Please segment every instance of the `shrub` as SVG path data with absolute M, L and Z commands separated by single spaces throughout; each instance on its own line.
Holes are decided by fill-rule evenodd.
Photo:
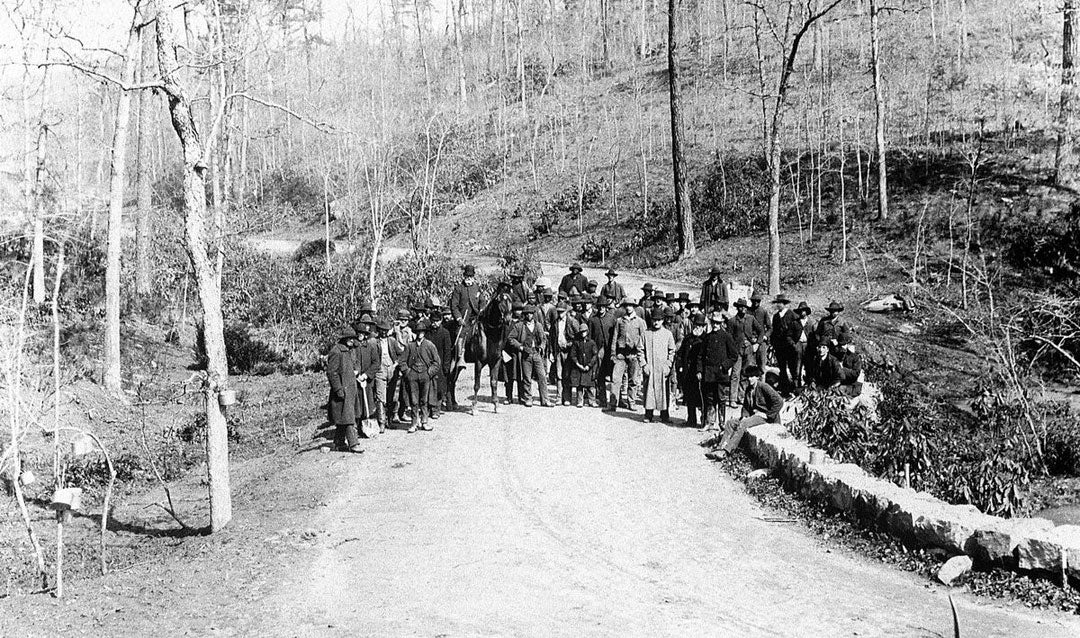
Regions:
M 583 243 L 578 257 L 583 261 L 598 263 L 604 263 L 612 252 L 613 244 L 609 237 L 591 237 Z
M 745 158 L 730 158 L 723 161 L 716 161 L 700 182 L 694 184 L 691 194 L 691 202 L 695 217 L 695 228 L 700 233 L 704 233 L 714 240 L 745 235 L 764 228 L 767 220 L 768 200 L 769 195 L 766 176 L 760 160 Z
M 602 199 L 603 187 L 599 181 L 586 181 L 583 188 L 576 184 L 556 194 L 553 198 L 546 201 L 539 211 L 537 220 L 532 223 L 532 229 L 529 236 L 530 240 L 538 239 L 551 234 L 558 225 L 564 221 L 577 218 L 580 209 L 582 214 L 586 214 L 595 209 Z
M 1080 477 L 1080 419 L 1073 415 L 1067 404 L 1058 404 L 1051 408 L 1052 412 L 1046 426 L 1047 431 L 1043 444 L 1043 448 L 1048 471 L 1051 475 L 1060 476 Z
M 301 213 L 322 213 L 325 203 L 322 178 L 305 173 L 295 168 L 290 168 L 280 172 L 268 172 L 263 175 L 261 190 L 261 198 L 262 202 L 284 204 Z
M 240 323 L 229 323 L 224 326 L 223 333 L 226 350 L 226 357 L 230 374 L 245 374 L 253 372 L 261 375 L 272 374 L 275 370 L 275 364 L 285 360 L 283 356 L 252 336 L 247 325 Z M 195 351 L 196 361 L 199 369 L 205 369 L 208 362 L 201 325 L 196 335 Z
M 526 281 L 533 281 L 542 274 L 542 267 L 538 258 L 529 246 L 518 246 L 508 245 L 503 248 L 497 260 L 503 279 L 508 279 L 513 273 L 524 273 Z

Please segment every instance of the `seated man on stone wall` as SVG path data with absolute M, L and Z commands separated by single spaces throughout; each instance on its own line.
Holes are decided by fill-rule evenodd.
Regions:
M 715 448 L 706 454 L 709 459 L 721 460 L 738 447 L 744 434 L 749 428 L 766 423 L 779 423 L 784 401 L 777 390 L 765 382 L 762 369 L 756 365 L 751 365 L 744 368 L 743 375 L 748 382 L 743 401 L 741 418 L 728 420 Z

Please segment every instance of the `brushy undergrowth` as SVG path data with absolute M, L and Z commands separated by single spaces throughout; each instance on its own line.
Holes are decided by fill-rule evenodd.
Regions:
M 845 396 L 813 391 L 806 393 L 806 409 L 790 427 L 793 433 L 813 446 L 820 447 L 840 461 L 854 463 L 875 475 L 902 485 L 907 467 L 911 486 L 954 504 L 973 504 L 985 513 L 1009 517 L 1023 512 L 1026 491 L 1033 478 L 1042 473 L 1036 447 L 1018 406 L 998 399 L 974 402 L 974 417 L 923 394 L 912 382 L 895 376 L 882 382 L 881 421 L 875 422 L 859 409 L 848 411 Z M 1057 406 L 1040 407 L 1047 428 L 1040 441 L 1049 471 L 1070 474 L 1077 471 L 1077 454 L 1071 446 L 1080 440 L 1080 429 L 1065 407 Z

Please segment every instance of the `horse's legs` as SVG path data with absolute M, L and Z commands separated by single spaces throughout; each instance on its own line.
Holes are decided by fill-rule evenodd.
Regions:
M 501 357 L 489 365 L 489 373 L 493 406 L 495 412 L 498 412 L 499 397 L 498 394 L 498 382 L 502 365 Z
M 478 360 L 474 364 L 474 393 L 471 400 L 470 413 L 475 413 L 475 409 L 478 401 L 479 390 L 481 385 L 481 375 L 483 368 L 483 362 Z

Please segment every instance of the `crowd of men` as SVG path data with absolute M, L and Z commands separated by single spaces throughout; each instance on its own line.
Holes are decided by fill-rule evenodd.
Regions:
M 443 411 L 457 411 L 456 385 L 469 353 L 469 345 L 480 332 L 496 330 L 498 381 L 502 383 L 506 403 L 547 406 L 597 407 L 610 412 L 643 409 L 645 421 L 671 422 L 671 408 L 679 403 L 687 408 L 686 425 L 717 431 L 715 455 L 732 451 L 747 428 L 766 422 L 778 422 L 785 399 L 798 395 L 808 385 L 859 396 L 863 379 L 862 360 L 854 344 L 854 332 L 842 315 L 844 307 L 834 300 L 815 322 L 812 308 L 804 301 L 796 305 L 783 293 L 771 299 L 772 311 L 765 309 L 761 293 L 731 300 L 720 269 L 713 266 L 697 300 L 685 292 L 674 294 L 645 283 L 638 297 L 627 294 L 614 269 L 607 269 L 605 285 L 586 278 L 576 262 L 555 288 L 545 276 L 527 284 L 521 271 L 496 284 L 494 293 L 485 295 L 470 264 L 446 305 L 431 297 L 424 305 L 398 311 L 395 321 L 376 317 L 369 307 L 356 322 L 343 329 L 327 356 L 327 373 L 330 384 L 329 419 L 336 426 L 335 443 L 342 451 L 362 452 L 359 433 L 372 436 L 393 423 L 408 423 L 408 433 L 431 429 Z M 509 311 L 503 322 L 485 326 L 482 316 L 499 316 L 499 307 Z M 728 408 L 742 408 L 741 418 L 724 421 Z

